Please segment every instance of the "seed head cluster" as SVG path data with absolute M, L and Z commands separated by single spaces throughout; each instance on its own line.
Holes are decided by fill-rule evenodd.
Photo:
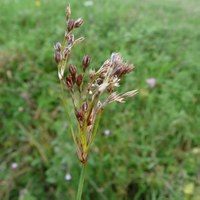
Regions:
M 66 100 L 62 95 L 63 101 L 66 105 L 65 107 L 73 136 L 77 148 L 78 158 L 83 164 L 87 162 L 89 146 L 93 143 L 103 111 L 106 105 L 115 102 L 124 103 L 126 98 L 134 96 L 137 92 L 137 90 L 132 90 L 123 94 L 118 94 L 115 89 L 120 86 L 120 80 L 126 75 L 133 71 L 134 67 L 133 65 L 123 61 L 122 56 L 118 53 L 112 53 L 111 57 L 105 61 L 101 67 L 96 71 L 93 69 L 88 69 L 92 63 L 91 57 L 87 55 L 83 57 L 80 70 L 74 64 L 67 64 L 67 62 L 73 47 L 77 44 L 81 43 L 84 39 L 83 37 L 76 39 L 72 33 L 73 30 L 79 28 L 83 23 L 83 19 L 80 18 L 76 20 L 71 19 L 71 10 L 69 4 L 66 9 L 66 30 L 63 43 L 57 42 L 54 47 L 55 51 L 54 55 L 56 64 L 58 65 L 58 75 L 61 85 L 65 87 L 67 91 L 71 96 L 74 111 L 74 115 L 78 123 L 77 131 L 75 131 L 68 112 L 69 107 Z

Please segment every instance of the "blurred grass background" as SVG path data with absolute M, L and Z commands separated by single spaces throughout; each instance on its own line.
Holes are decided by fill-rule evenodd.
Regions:
M 83 55 L 88 54 L 92 56 L 92 62 L 91 67 L 96 69 L 109 57 L 112 52 L 120 52 L 126 60 L 136 65 L 136 71 L 123 80 L 121 90 L 125 91 L 137 88 L 141 91 L 134 99 L 128 99 L 125 105 L 114 104 L 107 107 L 101 122 L 97 137 L 90 154 L 86 180 L 83 197 L 84 200 L 183 200 L 200 200 L 200 95 L 200 25 L 200 0 L 145 0 L 141 1 L 133 0 L 94 0 L 89 7 L 85 1 L 79 0 L 70 1 L 73 18 L 82 17 L 85 21 L 84 26 L 77 31 L 77 35 L 86 37 L 86 41 L 74 49 L 70 61 L 80 66 Z M 65 13 L 66 1 L 43 0 L 39 1 L 29 0 L 0 0 L 0 9 L 0 126 L 0 200 L 31 200 L 42 199 L 55 200 L 74 199 L 79 179 L 80 166 L 69 130 L 62 104 L 59 98 L 60 92 L 56 66 L 53 57 L 53 44 L 58 41 L 62 41 L 65 28 Z M 151 88 L 146 82 L 148 78 L 156 78 L 156 86 Z M 70 181 L 65 180 L 66 173 L 72 177 Z M 109 130 L 110 134 L 106 136 L 103 130 Z

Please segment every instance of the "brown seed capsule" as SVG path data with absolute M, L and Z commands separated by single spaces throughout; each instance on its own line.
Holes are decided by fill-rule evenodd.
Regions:
M 66 78 L 66 85 L 68 89 L 72 89 L 73 87 L 73 83 L 71 75 L 68 75 Z
M 103 83 L 103 79 L 99 78 L 97 78 L 96 83 L 99 85 Z
M 82 82 L 83 78 L 83 76 L 81 74 L 79 74 L 76 79 L 76 83 L 79 88 Z
M 56 49 L 54 55 L 56 64 L 59 64 L 60 60 L 61 60 L 61 56 L 59 51 L 57 50 Z
M 83 24 L 83 20 L 84 19 L 80 18 L 79 19 L 75 21 L 74 26 L 74 28 L 78 28 Z
M 68 4 L 66 8 L 66 20 L 68 21 L 70 18 L 71 13 L 70 4 Z
M 72 64 L 70 64 L 69 67 L 69 71 L 72 77 L 73 84 L 74 83 L 76 82 L 76 72 L 77 74 L 76 67 Z
M 88 158 L 88 153 L 87 152 L 83 153 L 82 151 L 82 154 L 80 158 L 79 159 L 83 165 L 84 164 L 87 162 Z
M 83 68 L 84 72 L 89 65 L 91 60 L 91 59 L 87 54 L 86 57 L 85 55 L 82 62 Z
M 72 29 L 73 31 L 75 21 L 73 20 L 75 19 L 70 19 L 67 24 L 67 28 L 68 34 Z
M 112 74 L 112 76 L 115 76 L 120 77 L 122 73 L 123 68 L 119 67 L 116 67 Z
M 83 117 L 84 119 L 82 110 L 78 110 L 80 111 L 76 111 L 76 113 L 75 113 L 77 118 L 79 121 L 83 121 Z
M 69 67 L 69 71 L 72 76 L 75 74 L 76 74 L 76 67 L 72 64 L 70 64 Z
M 82 111 L 85 111 L 83 112 L 87 111 L 88 107 L 87 101 L 86 103 L 85 101 L 82 105 Z

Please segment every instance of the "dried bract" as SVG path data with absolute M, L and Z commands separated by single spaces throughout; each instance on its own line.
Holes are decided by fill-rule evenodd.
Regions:
M 70 19 L 71 11 L 69 3 L 66 8 L 66 20 L 68 21 Z
M 80 44 L 85 38 L 83 37 L 79 37 L 81 38 L 76 39 L 74 43 L 76 44 Z

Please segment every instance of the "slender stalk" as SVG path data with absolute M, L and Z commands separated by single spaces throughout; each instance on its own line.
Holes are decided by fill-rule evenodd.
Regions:
M 93 142 L 97 132 L 100 120 L 101 116 L 102 116 L 103 110 L 100 110 L 97 117 L 97 121 L 96 121 L 94 129 L 91 140 L 88 146 L 90 146 Z
M 83 76 L 82 81 L 80 86 L 79 99 L 79 105 L 81 108 L 82 102 L 83 88 L 83 84 L 85 76 L 85 72 L 83 72 L 82 75 Z
M 62 95 L 61 96 L 64 107 L 66 113 L 67 119 L 69 123 L 73 139 L 75 143 L 76 143 L 74 130 L 70 116 L 68 110 L 65 97 L 64 93 L 64 89 L 63 84 L 61 79 L 60 83 L 61 87 L 61 91 Z
M 86 165 L 88 164 L 82 164 L 81 175 L 79 180 L 79 184 L 78 189 L 77 196 L 76 200 L 81 200 L 82 192 L 85 178 L 86 170 Z

